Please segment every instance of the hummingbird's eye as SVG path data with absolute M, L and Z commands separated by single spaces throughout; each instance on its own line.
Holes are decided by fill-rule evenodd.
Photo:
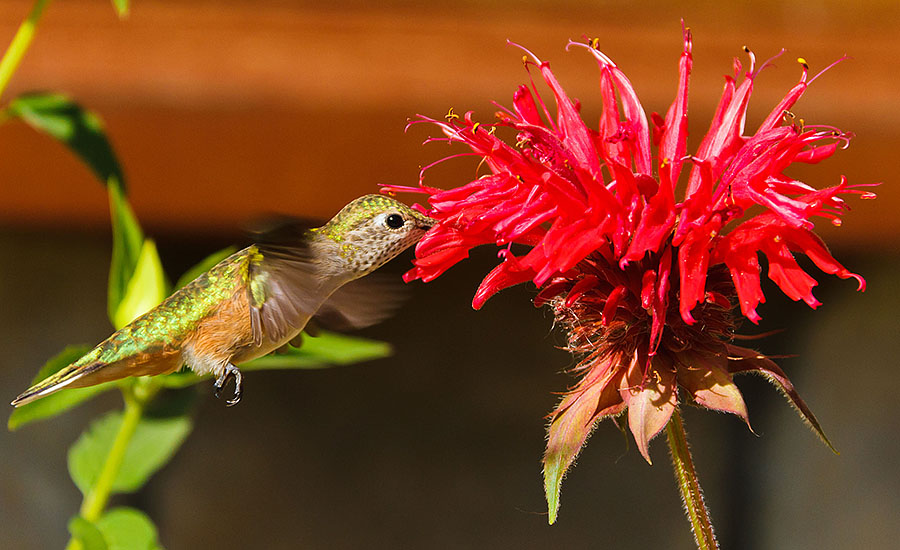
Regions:
M 385 223 L 389 228 L 394 229 L 399 229 L 404 225 L 405 221 L 401 215 L 395 213 L 391 214 L 385 218 Z

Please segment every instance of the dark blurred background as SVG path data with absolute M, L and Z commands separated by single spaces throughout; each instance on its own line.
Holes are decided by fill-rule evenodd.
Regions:
M 241 226 L 270 212 L 325 218 L 378 183 L 415 184 L 419 167 L 448 154 L 442 145 L 421 146 L 426 127 L 403 132 L 407 118 L 419 113 L 440 117 L 451 107 L 491 120 L 494 100 L 508 105 L 515 86 L 528 80 L 511 38 L 550 62 L 565 87 L 582 101 L 589 122 L 600 112 L 595 62 L 579 52 L 564 53 L 566 40 L 592 36 L 630 77 L 647 110 L 665 112 L 675 92 L 682 16 L 695 33 L 690 132 L 695 144 L 704 133 L 732 60 L 746 43 L 763 60 L 785 46 L 789 52 L 758 78 L 747 127 L 751 129 L 798 79 L 800 55 L 817 71 L 845 53 L 853 57 L 819 79 L 794 111 L 799 117 L 857 133 L 851 147 L 824 163 L 793 172 L 817 187 L 835 184 L 843 173 L 854 183 L 883 182 L 877 202 L 850 201 L 854 209 L 840 229 L 823 223 L 821 232 L 838 258 L 869 281 L 867 293 L 857 294 L 854 284 L 813 271 L 823 305 L 815 313 L 769 287 L 761 327 L 743 326 L 747 332 L 784 331 L 757 343 L 765 353 L 797 355 L 781 362 L 841 453 L 836 457 L 815 438 L 777 392 L 759 378 L 739 378 L 758 438 L 734 418 L 690 409 L 684 414 L 703 485 L 724 549 L 890 548 L 900 539 L 900 422 L 897 415 L 900 290 L 900 193 L 895 184 L 900 133 L 900 5 L 893 1 L 804 1 L 645 3 L 473 0 L 456 3 L 322 1 L 133 1 L 130 19 L 120 22 L 106 0 L 72 0 L 51 4 L 8 95 L 35 89 L 64 91 L 101 114 L 128 176 L 132 205 L 173 278 L 207 254 L 241 239 Z M 394 344 L 393 358 L 330 370 L 252 373 L 241 405 L 228 410 L 201 384 L 192 436 L 169 464 L 138 494 L 116 500 L 148 511 L 168 548 L 626 548 L 693 547 L 662 440 L 651 445 L 651 468 L 610 423 L 601 424 L 564 483 L 558 525 L 547 527 L 540 470 L 546 414 L 572 379 L 560 372 L 572 364 L 546 312 L 530 307 L 530 286 L 504 291 L 477 313 L 469 305 L 475 287 L 497 258 L 485 249 L 432 284 L 414 283 L 413 298 L 398 317 L 362 333 Z M 7 401 L 24 389 L 41 364 L 68 343 L 95 343 L 109 334 L 105 297 L 110 248 L 106 196 L 91 174 L 62 147 L 17 122 L 0 126 L 0 332 L 5 352 L 0 365 L 1 396 Z M 59 418 L 0 435 L 0 530 L 4 548 L 61 548 L 82 497 L 66 473 L 66 450 L 96 414 L 121 405 L 112 393 Z M 432 186 L 457 186 L 473 177 L 475 164 L 461 160 L 430 173 Z M 9 40 L 31 4 L 0 0 L 0 43 Z M 409 266 L 408 254 L 386 268 L 398 274 Z

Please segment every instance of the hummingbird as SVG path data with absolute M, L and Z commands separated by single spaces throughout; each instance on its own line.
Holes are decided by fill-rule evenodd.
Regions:
M 366 195 L 351 202 L 323 226 L 307 230 L 281 228 L 258 237 L 254 244 L 231 255 L 93 348 L 86 355 L 20 394 L 11 404 L 18 407 L 67 387 L 83 387 L 132 376 L 159 375 L 175 372 L 185 364 L 200 376 L 212 373 L 217 398 L 229 379 L 234 379 L 234 396 L 226 402 L 229 407 L 238 403 L 242 394 L 242 375 L 237 365 L 268 354 L 295 339 L 313 318 L 327 324 L 359 329 L 384 319 L 395 309 L 397 295 L 361 279 L 418 241 L 436 221 L 402 203 L 385 195 Z

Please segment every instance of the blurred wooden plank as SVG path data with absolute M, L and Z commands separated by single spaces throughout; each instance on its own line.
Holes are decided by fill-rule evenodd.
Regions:
M 565 42 L 589 30 L 630 77 L 648 110 L 665 111 L 674 92 L 680 35 L 675 9 L 531 1 L 521 10 L 506 2 L 466 3 L 458 11 L 397 5 L 380 9 L 299 7 L 290 2 L 135 2 L 130 20 L 119 22 L 106 2 L 75 0 L 53 4 L 9 93 L 38 88 L 65 90 L 103 115 L 129 175 L 135 208 L 147 225 L 162 230 L 216 231 L 235 227 L 257 213 L 276 210 L 325 218 L 351 197 L 376 190 L 375 183 L 414 183 L 418 167 L 445 154 L 441 147 L 420 148 L 426 130 L 402 133 L 406 118 L 420 112 L 439 117 L 451 106 L 491 119 L 494 99 L 507 104 L 515 85 L 527 81 L 518 50 L 504 45 L 508 38 L 527 46 L 551 64 L 571 94 L 582 99 L 588 121 L 598 113 L 595 63 L 579 52 L 564 53 Z M 818 80 L 796 111 L 810 123 L 830 123 L 859 134 L 851 149 L 813 170 L 815 186 L 831 185 L 842 171 L 859 183 L 888 178 L 884 158 L 891 158 L 900 140 L 896 90 L 900 88 L 900 39 L 895 32 L 876 32 L 898 23 L 896 7 L 879 1 L 850 7 L 827 1 L 812 11 L 799 2 L 763 2 L 757 10 L 702 2 L 682 13 L 695 30 L 695 72 L 692 87 L 692 137 L 701 136 L 734 56 L 746 42 L 764 59 L 786 45 L 793 50 L 759 79 L 748 125 L 759 119 L 795 81 L 799 72 L 792 60 L 801 54 L 819 69 L 846 52 L 855 56 Z M 107 216 L 104 198 L 85 170 L 53 144 L 14 124 L 0 130 L 1 220 L 3 224 L 104 226 Z M 834 237 L 847 243 L 860 241 L 873 231 L 900 242 L 900 218 L 874 213 L 900 205 L 900 193 L 885 185 L 877 202 L 861 204 Z M 29 2 L 0 1 L 0 37 L 11 37 Z M 474 168 L 464 163 L 439 174 L 433 184 L 450 186 L 472 176 Z

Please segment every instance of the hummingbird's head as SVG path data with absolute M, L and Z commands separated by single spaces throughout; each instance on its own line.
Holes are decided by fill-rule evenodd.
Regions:
M 361 277 L 373 271 L 387 262 L 418 241 L 433 224 L 437 223 L 433 219 L 388 196 L 372 194 L 361 197 L 349 203 L 331 220 L 318 230 L 326 237 L 338 245 L 340 254 L 355 277 Z

